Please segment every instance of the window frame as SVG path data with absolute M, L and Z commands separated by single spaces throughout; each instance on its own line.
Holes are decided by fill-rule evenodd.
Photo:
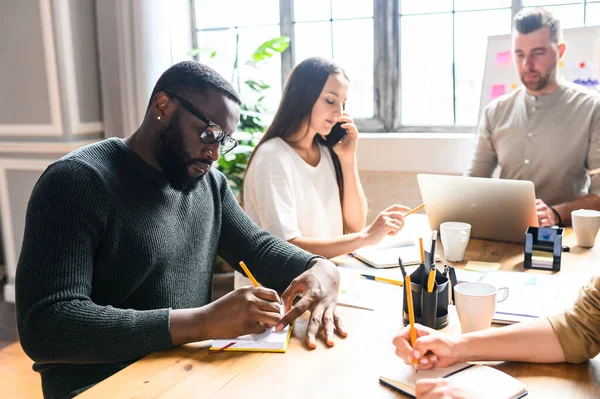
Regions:
M 409 126 L 401 124 L 401 88 L 400 69 L 401 51 L 400 47 L 402 18 L 400 12 L 400 0 L 374 0 L 373 4 L 374 54 L 373 60 L 378 60 L 374 68 L 373 117 L 356 119 L 356 124 L 360 132 L 385 133 L 389 132 L 408 133 L 472 133 L 476 131 L 476 125 L 427 125 Z M 280 34 L 291 38 L 290 48 L 281 54 L 281 84 L 284 88 L 288 76 L 295 64 L 294 53 L 294 0 L 279 0 L 280 20 Z M 197 28 L 195 18 L 195 0 L 190 0 L 192 12 L 192 43 L 197 47 Z M 523 7 L 523 0 L 511 0 L 511 20 Z M 584 23 L 587 7 L 588 1 L 584 0 Z

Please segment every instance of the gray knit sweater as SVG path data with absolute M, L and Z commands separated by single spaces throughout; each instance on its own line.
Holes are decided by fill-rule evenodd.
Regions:
M 148 165 L 119 139 L 111 139 L 80 149 L 53 163 L 41 176 L 34 189 L 28 205 L 24 238 L 16 275 L 17 322 L 21 343 L 26 353 L 35 361 L 34 369 L 41 374 L 45 398 L 67 398 L 71 392 L 98 382 L 151 352 L 171 348 L 169 318 L 170 310 L 203 306 L 210 302 L 214 259 L 217 252 L 233 266 L 243 259 L 260 283 L 282 292 L 314 256 L 272 236 L 257 227 L 238 206 L 224 176 L 213 169 L 190 194 L 184 194 L 171 188 L 161 172 Z

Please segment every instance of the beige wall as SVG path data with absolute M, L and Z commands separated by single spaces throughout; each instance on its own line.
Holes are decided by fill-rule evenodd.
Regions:
M 26 206 L 34 183 L 49 163 L 75 148 L 103 137 L 102 109 L 100 91 L 95 16 L 96 0 L 30 0 L 24 1 L 0 0 L 0 64 L 2 68 L 0 79 L 0 93 L 8 94 L 0 100 L 0 206 L 4 255 L 8 274 L 8 282 L 4 290 L 6 300 L 14 299 L 14 277 L 22 240 Z
M 421 197 L 419 191 L 416 177 L 418 173 L 406 172 L 387 172 L 363 171 L 359 173 L 365 194 L 367 198 L 369 209 L 367 221 L 371 222 L 377 215 L 377 214 L 392 204 L 400 204 L 408 206 L 412 208 L 421 204 Z

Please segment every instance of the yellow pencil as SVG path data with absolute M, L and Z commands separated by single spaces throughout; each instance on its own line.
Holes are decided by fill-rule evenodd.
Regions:
M 434 288 L 435 281 L 436 269 L 432 267 L 432 268 L 430 271 L 428 278 L 427 291 L 428 293 L 432 293 Z
M 423 241 L 422 237 L 419 237 L 419 241 L 420 259 L 420 263 L 423 264 L 425 263 L 424 254 Z
M 418 206 L 409 211 L 402 216 L 405 217 L 406 217 L 412 214 L 417 212 L 425 207 L 425 204 L 422 204 Z
M 403 286 L 403 282 L 399 280 L 390 279 L 366 274 L 361 274 L 361 276 L 368 279 L 387 283 L 396 285 Z
M 256 287 L 260 286 L 260 285 L 251 273 L 248 268 L 243 261 L 238 262 L 245 273 L 247 277 L 251 280 L 252 284 Z
M 410 328 L 410 332 L 411 346 L 414 348 L 417 339 L 416 335 L 416 331 L 414 326 L 415 320 L 412 293 L 410 277 L 408 274 L 405 279 L 405 286 L 407 301 L 408 312 Z M 416 365 L 418 364 L 418 359 L 414 358 L 413 360 L 413 364 Z

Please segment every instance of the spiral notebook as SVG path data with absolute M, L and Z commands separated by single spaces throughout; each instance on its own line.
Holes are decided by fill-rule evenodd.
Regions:
M 445 368 L 436 368 L 429 370 L 420 370 L 416 374 L 413 368 L 399 361 L 388 375 L 379 377 L 379 382 L 415 399 L 415 385 L 418 379 L 425 378 L 447 378 L 462 388 L 468 397 L 492 399 L 516 399 L 527 395 L 527 389 L 525 385 L 515 378 L 490 366 L 461 363 Z

